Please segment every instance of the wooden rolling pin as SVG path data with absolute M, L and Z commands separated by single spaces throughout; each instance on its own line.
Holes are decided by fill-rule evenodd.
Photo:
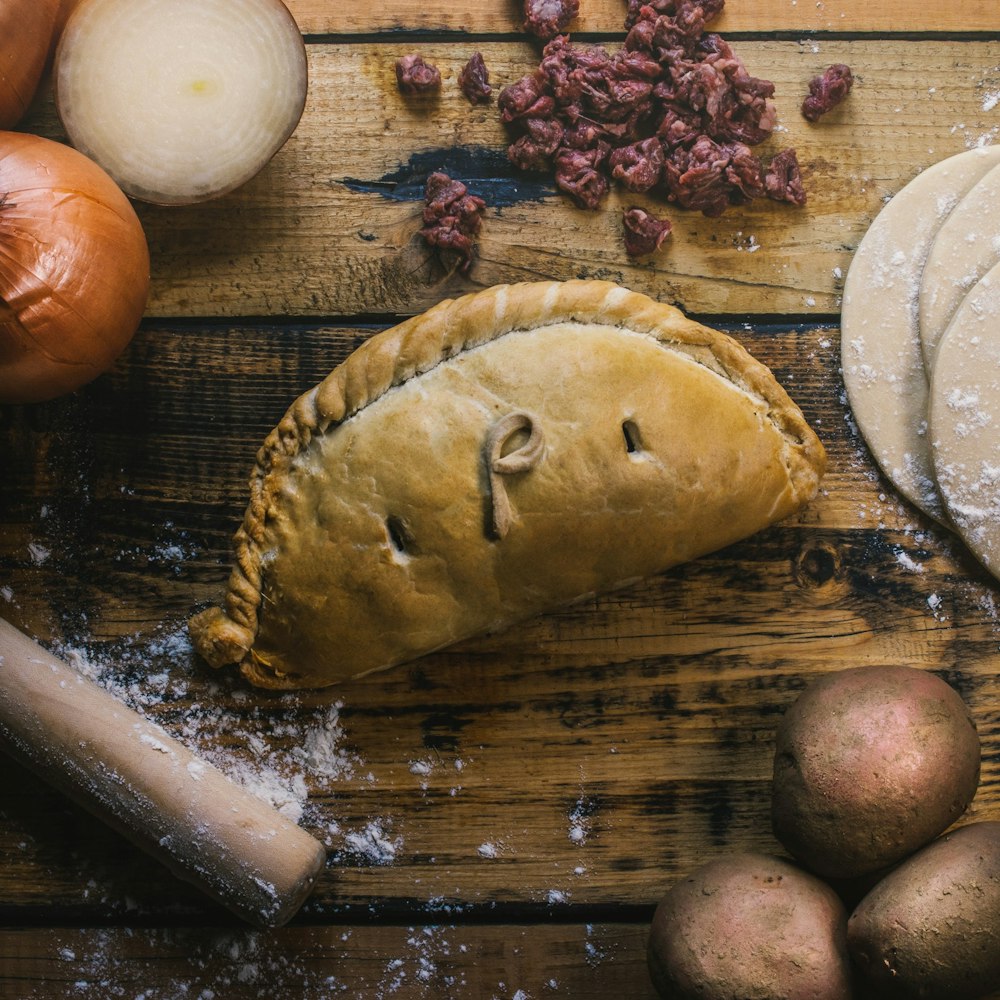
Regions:
M 165 863 L 178 876 L 193 883 L 242 918 L 260 926 L 279 926 L 289 920 L 304 902 L 326 860 L 323 845 L 265 803 L 237 786 L 215 767 L 197 757 L 158 726 L 139 715 L 0 618 L 0 745 L 17 759 Z

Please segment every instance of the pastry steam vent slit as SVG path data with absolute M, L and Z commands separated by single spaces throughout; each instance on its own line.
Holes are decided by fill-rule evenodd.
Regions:
M 408 557 L 412 544 L 412 540 L 404 523 L 398 516 L 390 515 L 386 520 L 386 528 L 389 541 L 393 550 L 400 555 Z
M 632 419 L 626 419 L 622 425 L 622 430 L 625 442 L 626 449 L 629 454 L 635 454 L 643 450 L 637 425 Z
M 543 457 L 544 449 L 544 439 L 538 422 L 528 413 L 512 412 L 497 420 L 490 429 L 486 439 L 485 452 L 488 473 L 491 504 L 490 534 L 496 539 L 503 539 L 510 530 L 514 516 L 503 477 L 527 472 L 536 467 Z

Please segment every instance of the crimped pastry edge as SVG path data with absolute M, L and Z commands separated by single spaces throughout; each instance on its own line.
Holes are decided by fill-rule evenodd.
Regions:
M 257 686 L 275 688 L 299 686 L 257 663 L 252 654 L 262 596 L 264 536 L 274 498 L 273 479 L 319 434 L 324 434 L 395 387 L 451 358 L 503 336 L 565 322 L 612 326 L 651 336 L 667 349 L 681 351 L 767 405 L 766 416 L 787 442 L 783 457 L 797 508 L 815 496 L 827 462 L 823 446 L 795 404 L 770 371 L 729 335 L 692 321 L 678 309 L 611 282 L 596 280 L 569 280 L 501 285 L 440 302 L 426 311 L 371 337 L 315 386 L 299 397 L 261 444 L 250 479 L 250 500 L 233 540 L 234 561 L 222 607 L 211 607 L 193 616 L 188 626 L 196 651 L 213 667 L 239 662 L 243 674 Z

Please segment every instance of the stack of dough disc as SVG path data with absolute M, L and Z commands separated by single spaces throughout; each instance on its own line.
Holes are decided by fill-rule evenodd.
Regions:
M 906 498 L 939 522 L 952 525 L 990 572 L 1000 577 L 1000 147 L 984 147 L 955 155 L 925 170 L 898 193 L 878 215 L 856 251 L 845 284 L 842 315 L 842 365 L 848 396 L 858 427 L 883 471 Z

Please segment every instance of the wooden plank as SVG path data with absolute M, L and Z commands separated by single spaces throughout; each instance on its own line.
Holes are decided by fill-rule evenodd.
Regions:
M 131 631 L 144 603 L 148 608 L 147 628 L 154 628 L 165 609 L 185 613 L 193 602 L 213 598 L 224 578 L 229 542 L 247 501 L 246 482 L 259 444 L 295 398 L 317 382 L 369 334 L 373 328 L 307 327 L 185 328 L 148 325 L 112 371 L 78 396 L 40 407 L 0 409 L 9 472 L 0 485 L 7 526 L 0 538 L 3 566 L 27 616 L 41 632 L 53 612 L 25 606 L 31 595 L 51 594 L 57 601 L 72 587 L 91 634 L 100 640 L 120 638 L 122 627 Z M 823 497 L 789 523 L 845 533 L 884 524 L 888 530 L 903 530 L 912 515 L 878 494 L 885 486 L 873 481 L 846 422 L 849 414 L 841 398 L 837 330 L 823 327 L 736 327 L 735 335 L 785 383 L 823 437 L 831 457 Z M 174 571 L 158 554 L 173 546 L 190 553 Z M 30 542 L 53 555 L 40 565 L 31 560 Z M 100 558 L 106 570 L 98 579 L 87 566 L 89 559 Z
M 762 152 L 795 145 L 811 192 L 806 211 L 763 203 L 711 220 L 615 193 L 596 214 L 573 209 L 544 179 L 513 174 L 495 107 L 471 109 L 454 86 L 459 67 L 479 48 L 500 87 L 533 68 L 540 48 L 520 33 L 520 0 L 493 6 L 405 0 L 371 9 L 325 0 L 288 0 L 309 40 L 310 97 L 300 129 L 260 177 L 224 200 L 186 209 L 139 208 L 153 251 L 153 289 L 145 327 L 111 373 L 75 396 L 41 407 L 0 407 L 0 612 L 100 677 L 114 692 L 284 809 L 329 845 L 331 862 L 297 925 L 271 934 L 249 931 L 15 764 L 0 771 L 0 997 L 264 997 L 652 997 L 643 948 L 653 904 L 676 877 L 731 849 L 777 850 L 769 826 L 769 776 L 776 720 L 803 685 L 822 672 L 857 663 L 907 663 L 943 673 L 970 703 L 984 742 L 983 786 L 968 818 L 994 818 L 1000 793 L 1000 633 L 995 584 L 952 537 L 896 498 L 853 431 L 839 376 L 839 331 L 831 324 L 853 248 L 885 200 L 932 161 L 1000 138 L 1000 18 L 993 0 L 930 6 L 913 0 L 731 3 L 717 29 L 750 37 L 735 44 L 751 72 L 776 81 L 780 129 Z M 831 464 L 822 495 L 798 516 L 751 539 L 652 580 L 330 691 L 268 696 L 195 661 L 183 633 L 189 611 L 219 594 L 255 448 L 288 404 L 389 317 L 417 312 L 443 297 L 499 281 L 578 276 L 609 277 L 700 314 L 721 316 L 787 386 L 826 441 Z M 490 203 L 478 262 L 468 281 L 447 275 L 418 239 L 421 181 L 438 166 L 465 180 Z M 620 248 L 620 210 L 633 201 L 673 215 L 676 235 L 655 262 L 631 263 Z M 797 114 L 808 78 L 833 61 L 851 64 L 859 80 L 849 103 L 814 127 Z M 393 61 L 415 47 L 441 66 L 446 84 L 438 101 L 407 103 L 396 90 Z M 622 0 L 585 0 L 573 33 L 591 41 L 622 38 Z M 22 127 L 61 137 L 49 99 Z M 860 38 L 870 32 L 952 34 L 950 41 Z M 770 326 L 757 316 L 816 320 Z
M 647 923 L 470 926 L 446 922 L 422 925 L 418 922 L 405 927 L 292 927 L 266 934 L 215 927 L 152 929 L 0 929 L 0 999 L 64 1000 L 67 996 L 88 1000 L 122 996 L 240 1000 L 291 996 L 301 1000 L 326 1000 L 340 995 L 360 1000 L 407 1000 L 477 998 L 516 1000 L 568 997 L 578 1000 L 603 1000 L 607 997 L 652 1000 L 656 997 L 646 967 Z
M 721 16 L 712 26 L 723 32 L 760 32 L 787 31 L 805 35 L 811 32 L 996 32 L 1000 24 L 993 0 L 960 0 L 950 5 L 930 5 L 913 0 L 887 0 L 876 5 L 855 0 L 823 0 L 819 3 L 794 0 L 762 0 L 752 3 L 731 0 Z M 310 34 L 342 34 L 365 33 L 376 30 L 406 32 L 453 31 L 472 34 L 484 34 L 521 31 L 524 3 L 508 0 L 498 4 L 458 4 L 437 0 L 400 0 L 372 9 L 330 0 L 286 0 L 303 31 Z M 622 35 L 626 5 L 622 0 L 581 0 L 579 17 L 569 26 L 571 34 Z
M 507 1000 L 564 996 L 587 1000 L 621 995 L 638 1000 L 655 997 L 645 966 L 645 925 L 463 926 L 445 922 L 428 926 L 292 928 L 266 934 L 213 927 L 166 929 L 41 929 L 0 931 L 0 997 L 11 1000 L 63 1000 L 68 996 L 88 1000 L 125 996 L 245 999 L 265 997 L 295 997 L 299 1000 L 326 1000 L 331 997 L 407 1000 L 480 997 Z
M 311 88 L 306 113 L 297 132 L 264 172 L 237 193 L 199 207 L 140 209 L 153 255 L 152 317 L 344 316 L 414 313 L 449 295 L 505 281 L 582 276 L 610 278 L 698 313 L 810 315 L 835 313 L 852 250 L 887 198 L 930 163 L 997 137 L 1000 119 L 987 98 L 1000 87 L 1000 42 L 891 42 L 826 40 L 812 43 L 749 41 L 737 45 L 752 72 L 775 80 L 781 129 L 766 148 L 797 147 L 811 198 L 805 210 L 762 201 L 712 220 L 645 198 L 613 193 L 596 213 L 575 208 L 542 177 L 513 174 L 504 154 L 507 138 L 494 107 L 472 110 L 453 82 L 471 49 L 466 43 L 439 43 L 423 47 L 446 75 L 443 95 L 431 104 L 406 102 L 396 88 L 393 65 L 406 44 L 310 45 Z M 480 257 L 468 279 L 449 277 L 419 237 L 422 182 L 437 167 L 464 179 L 490 203 L 480 242 Z M 848 103 L 816 126 L 806 124 L 797 111 L 809 78 L 830 62 L 852 64 L 859 81 Z M 676 229 L 667 248 L 651 261 L 629 261 L 621 242 L 621 209 L 632 202 L 672 216 Z M 538 56 L 527 43 L 509 42 L 481 46 L 498 84 L 511 82 L 529 70 Z M 27 127 L 59 135 L 52 108 L 44 104 Z
M 200 751 L 247 779 L 285 782 L 290 804 L 331 848 L 331 863 L 307 912 L 317 922 L 336 914 L 404 917 L 418 910 L 483 916 L 512 911 L 542 919 L 605 906 L 649 907 L 669 880 L 719 853 L 738 847 L 770 850 L 768 787 L 774 726 L 782 710 L 811 676 L 849 664 L 897 662 L 943 671 L 970 701 L 985 740 L 986 766 L 976 816 L 997 808 L 998 666 L 995 587 L 959 545 L 893 496 L 852 432 L 839 383 L 836 329 L 791 326 L 736 329 L 741 340 L 787 384 L 829 446 L 830 470 L 821 496 L 800 515 L 747 541 L 636 586 L 332 690 L 295 696 L 265 695 L 195 662 L 183 637 L 183 622 L 197 604 L 217 597 L 227 574 L 228 540 L 246 502 L 245 481 L 256 446 L 287 404 L 371 331 L 367 328 L 150 326 L 111 374 L 76 396 L 46 406 L 0 408 L 0 444 L 11 472 L 0 481 L 0 614 L 94 662 L 113 689 Z M 10 924 L 57 913 L 87 922 L 166 914 L 195 922 L 218 917 L 201 899 L 24 772 L 11 766 L 0 774 L 1 915 Z M 301 757 L 301 749 L 324 732 L 339 755 L 330 774 Z

